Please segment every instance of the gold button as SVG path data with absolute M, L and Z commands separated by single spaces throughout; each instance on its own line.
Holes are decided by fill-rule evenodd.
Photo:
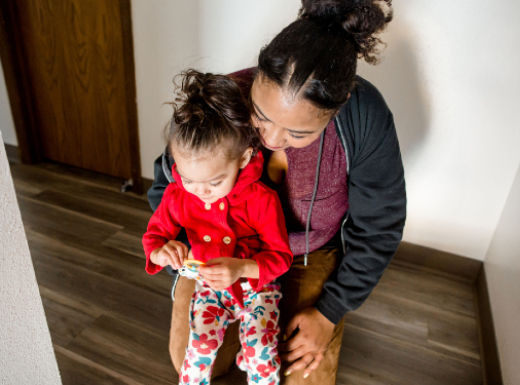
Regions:
M 225 208 L 225 205 L 222 201 L 219 206 L 219 207 L 222 212 Z
M 205 242 L 209 242 L 211 241 L 211 237 L 209 235 L 205 235 L 203 238 Z
M 205 209 L 208 210 L 212 209 L 211 208 L 211 204 L 210 203 L 206 203 L 205 205 Z
M 223 240 L 225 244 L 230 244 L 231 242 L 231 238 L 229 237 L 224 237 Z

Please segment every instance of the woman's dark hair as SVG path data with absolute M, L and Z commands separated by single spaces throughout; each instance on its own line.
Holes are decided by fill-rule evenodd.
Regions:
M 180 74 L 181 84 L 177 85 L 175 81 L 177 98 L 174 103 L 170 103 L 174 110 L 168 133 L 168 142 L 171 149 L 179 152 L 185 157 L 200 156 L 205 156 L 207 152 L 214 154 L 222 151 L 226 157 L 233 160 L 240 158 L 249 147 L 258 148 L 258 140 L 256 131 L 252 128 L 250 118 L 250 111 L 241 90 L 234 80 L 226 76 L 200 72 L 190 69 Z
M 308 100 L 317 107 L 335 113 L 348 100 L 348 96 L 354 86 L 358 58 L 364 58 L 369 64 L 377 64 L 377 45 L 382 41 L 376 36 L 392 19 L 391 0 L 303 0 L 298 19 L 287 27 L 274 38 L 272 42 L 261 50 L 258 62 L 258 75 L 275 83 L 293 94 Z

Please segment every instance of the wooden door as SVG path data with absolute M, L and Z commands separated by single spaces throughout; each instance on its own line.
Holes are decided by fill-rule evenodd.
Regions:
M 140 178 L 139 157 L 135 97 L 135 88 L 132 40 L 130 23 L 130 19 L 129 0 L 16 0 L 16 16 L 18 20 L 25 70 L 29 85 L 34 115 L 33 124 L 39 137 L 41 154 L 45 158 L 125 179 Z M 131 52 L 127 52 L 129 40 Z

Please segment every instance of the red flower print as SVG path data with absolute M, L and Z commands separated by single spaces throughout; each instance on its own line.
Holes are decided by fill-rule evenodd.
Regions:
M 208 306 L 206 311 L 203 312 L 202 317 L 207 319 L 204 320 L 204 324 L 209 324 L 219 320 L 219 317 L 223 316 L 224 312 L 224 309 L 214 306 Z
M 246 337 L 251 336 L 249 335 L 254 335 L 256 332 L 256 327 L 254 326 L 250 328 L 246 333 Z
M 218 345 L 218 344 L 217 340 L 208 340 L 208 336 L 205 334 L 200 335 L 200 336 L 199 340 L 193 340 L 192 342 L 192 346 L 197 349 L 197 352 L 201 354 L 207 355 L 211 353 L 211 351 L 217 349 Z
M 211 329 L 209 333 L 211 334 L 209 335 L 215 336 L 216 334 L 215 330 L 213 329 L 212 330 Z
M 278 314 L 276 311 L 273 311 L 269 313 L 271 318 L 272 319 L 276 319 Z
M 264 346 L 265 346 L 269 343 L 273 342 L 274 338 L 274 335 L 278 332 L 276 331 L 274 322 L 270 320 L 270 321 L 267 322 L 265 329 L 260 330 L 263 334 L 261 341 L 263 345 Z
M 271 299 L 265 299 L 265 303 L 269 303 L 272 304 L 273 302 L 273 300 Z
M 200 296 L 204 297 L 209 295 L 210 293 L 210 291 L 208 290 L 206 291 L 204 291 L 199 294 Z
M 255 356 L 255 350 L 253 346 L 247 346 L 247 344 L 245 343 L 243 343 L 243 355 L 247 363 L 249 363 L 249 358 Z
M 270 374 L 271 373 L 275 371 L 277 369 L 270 363 L 272 362 L 268 362 L 267 365 L 260 364 L 262 365 L 257 366 L 257 370 L 260 375 L 264 378 L 268 377 Z
M 224 337 L 224 329 L 219 329 L 218 332 L 217 331 L 220 341 L 223 341 Z
M 234 303 L 232 302 L 234 301 L 227 299 L 229 300 L 225 300 L 224 302 L 224 306 L 228 308 L 232 307 Z
M 190 381 L 190 379 L 188 375 L 186 375 L 182 377 L 182 382 L 187 383 L 191 382 Z

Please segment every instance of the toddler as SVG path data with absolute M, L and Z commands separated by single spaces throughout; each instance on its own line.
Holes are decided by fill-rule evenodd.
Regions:
M 230 322 L 240 320 L 240 340 L 243 347 L 237 357 L 237 365 L 247 372 L 249 384 L 274 385 L 279 383 L 280 360 L 277 352 L 280 288 L 275 279 L 289 269 L 292 258 L 281 205 L 276 193 L 259 181 L 263 167 L 263 154 L 256 150 L 257 136 L 250 123 L 250 112 L 239 88 L 232 79 L 222 75 L 203 74 L 192 69 L 184 73 L 169 132 L 169 147 L 175 161 L 172 171 L 174 181 L 166 189 L 160 205 L 150 220 L 143 242 L 147 258 L 146 269 L 148 273 L 155 274 L 168 264 L 179 270 L 184 260 L 193 259 L 206 263 L 198 269 L 203 279 L 197 280 L 190 306 L 190 335 L 179 383 L 205 385 L 210 383 L 211 371 L 226 329 Z M 191 249 L 176 239 L 182 227 L 186 230 Z

